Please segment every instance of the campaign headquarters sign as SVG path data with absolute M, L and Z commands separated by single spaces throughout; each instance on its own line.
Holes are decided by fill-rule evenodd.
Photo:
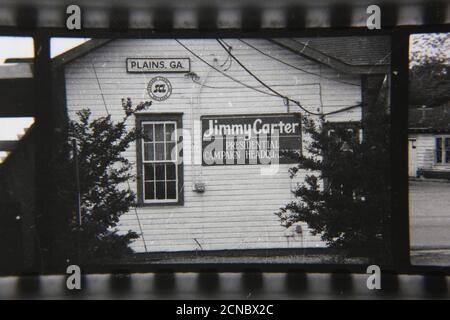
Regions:
M 301 126 L 300 115 L 284 114 L 278 114 L 274 115 L 243 115 L 225 116 L 215 115 L 202 117 L 202 163 L 204 166 L 215 165 L 243 165 L 260 164 L 295 163 L 294 159 L 283 154 L 283 151 L 292 151 L 299 152 L 301 149 Z

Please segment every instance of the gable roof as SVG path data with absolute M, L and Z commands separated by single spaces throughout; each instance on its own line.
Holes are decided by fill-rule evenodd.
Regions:
M 72 61 L 75 59 L 85 55 L 94 50 L 101 47 L 106 44 L 113 40 L 111 39 L 92 39 L 85 42 L 80 45 L 73 48 L 57 56 L 52 59 L 52 68 L 56 68 Z
M 298 38 L 296 40 L 317 50 L 339 59 L 344 63 L 351 65 L 359 66 L 390 65 L 390 53 L 389 38 L 382 36 L 373 36 L 367 37 L 357 36 L 359 37 L 354 36 L 350 37 L 313 38 Z
M 299 38 L 276 38 L 270 40 L 274 43 L 289 50 L 342 72 L 352 74 L 384 74 L 388 72 L 390 61 L 389 37 L 379 36 L 362 37 L 360 36 L 353 36 L 351 37 Z M 92 39 L 52 59 L 54 68 L 65 64 L 98 48 L 113 40 L 101 39 Z
M 430 108 L 411 108 L 409 111 L 409 131 L 417 133 L 450 133 L 450 100 L 448 103 L 438 107 Z
M 390 45 L 389 38 L 384 36 L 352 36 L 350 37 L 291 38 L 282 38 L 272 39 L 273 42 L 298 54 L 324 64 L 339 71 L 352 74 L 384 74 L 388 72 L 390 63 Z

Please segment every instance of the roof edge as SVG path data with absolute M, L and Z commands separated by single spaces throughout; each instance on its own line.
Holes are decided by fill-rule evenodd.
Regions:
M 364 65 L 360 66 L 354 65 L 350 65 L 338 59 L 325 54 L 318 50 L 302 44 L 297 42 L 290 38 L 271 38 L 270 41 L 276 44 L 297 54 L 302 55 L 310 59 L 328 66 L 334 69 L 345 73 L 352 74 L 385 74 L 389 72 L 389 65 Z
M 111 39 L 91 39 L 80 45 L 61 54 L 57 56 L 52 59 L 52 68 L 57 68 L 62 66 L 80 57 L 85 55 L 94 50 L 99 48 L 113 40 Z
M 408 131 L 410 133 L 414 133 L 433 134 L 450 134 L 450 128 L 433 128 L 427 127 L 429 128 L 409 128 Z
M 19 63 L 15 64 L 4 64 L 0 66 L 0 80 L 17 79 L 32 79 L 33 77 L 33 68 L 32 64 L 28 63 Z

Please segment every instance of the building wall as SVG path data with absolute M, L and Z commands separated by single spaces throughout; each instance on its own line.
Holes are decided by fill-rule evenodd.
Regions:
M 435 139 L 433 134 L 410 134 L 409 137 L 411 139 L 415 139 L 416 153 L 416 160 L 418 169 L 432 169 L 434 162 Z
M 163 76 L 170 80 L 174 90 L 170 98 L 162 102 L 154 101 L 148 113 L 183 112 L 183 130 L 191 130 L 194 139 L 193 144 L 183 141 L 184 158 L 190 154 L 201 158 L 201 134 L 199 130 L 192 131 L 202 115 L 287 113 L 301 111 L 294 105 L 286 106 L 281 98 L 260 93 L 236 83 L 212 69 L 189 53 L 174 40 L 116 40 L 66 65 L 66 89 L 69 117 L 74 118 L 74 113 L 83 108 L 90 108 L 94 117 L 105 116 L 108 109 L 114 120 L 122 118 L 121 98 L 130 97 L 134 103 L 150 99 L 146 91 L 149 80 L 155 76 Z M 282 227 L 274 212 L 293 199 L 291 189 L 305 176 L 306 172 L 300 172 L 296 180 L 289 179 L 288 168 L 293 165 L 281 165 L 278 174 L 271 176 L 260 175 L 260 165 L 205 166 L 184 163 L 184 205 L 142 207 L 137 209 L 148 251 L 166 251 L 313 247 L 323 247 L 324 243 L 308 232 L 306 225 L 302 225 L 302 236 Z M 262 50 L 286 62 L 309 72 L 323 75 L 326 79 L 290 67 L 255 51 L 237 40 L 226 40 L 242 63 L 264 81 L 281 93 L 298 100 L 309 110 L 316 112 L 322 109 L 326 112 L 361 103 L 361 87 L 330 80 L 337 79 L 358 84 L 362 81 L 358 75 L 344 75 L 279 47 L 266 40 L 247 40 Z M 197 74 L 204 86 L 194 83 L 183 74 L 127 74 L 125 60 L 129 57 L 189 57 L 191 61 L 191 71 Z M 194 40 L 184 39 L 183 43 L 212 65 L 217 58 L 217 65 L 228 69 L 226 73 L 247 84 L 264 91 L 268 91 L 234 61 L 230 65 L 226 61 L 228 55 L 214 39 Z M 360 121 L 361 109 L 357 108 L 328 117 L 328 121 Z M 121 230 L 131 229 L 139 233 L 138 219 L 134 210 L 121 217 Z M 207 185 L 204 195 L 191 191 L 194 181 L 202 181 Z M 132 145 L 125 154 L 132 162 L 136 162 L 136 146 Z M 138 252 L 145 251 L 142 237 L 133 243 L 133 248 Z M 135 125 L 133 118 L 127 123 L 131 127 Z M 136 182 L 131 182 L 132 189 L 136 191 Z
M 409 139 L 415 139 L 416 151 L 417 167 L 418 169 L 439 170 L 450 170 L 450 166 L 440 165 L 435 165 L 435 153 L 436 147 L 435 143 L 436 135 L 431 133 L 421 133 L 419 134 L 409 134 Z

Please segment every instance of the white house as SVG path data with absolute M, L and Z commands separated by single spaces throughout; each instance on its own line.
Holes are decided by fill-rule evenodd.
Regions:
M 296 183 L 301 183 L 306 171 L 293 180 L 287 171 L 293 164 L 281 159 L 277 172 L 264 172 L 264 154 L 271 148 L 247 143 L 235 144 L 222 153 L 208 152 L 208 129 L 217 130 L 215 135 L 235 134 L 240 130 L 261 134 L 278 132 L 281 147 L 302 150 L 309 139 L 302 134 L 300 118 L 310 113 L 325 114 L 328 122 L 346 125 L 360 122 L 365 113 L 373 106 L 389 72 L 389 37 L 364 37 L 255 39 L 225 39 L 221 43 L 215 39 L 139 39 L 93 40 L 54 58 L 55 80 L 61 90 L 56 95 L 71 119 L 82 108 L 89 108 L 95 118 L 111 114 L 115 120 L 123 116 L 121 99 L 130 97 L 134 104 L 151 99 L 153 105 L 128 122 L 128 126 L 141 126 L 147 138 L 132 145 L 125 155 L 132 161 L 137 179 L 129 185 L 137 193 L 140 206 L 121 217 L 121 230 L 133 230 L 142 236 L 131 245 L 136 252 L 164 252 L 214 250 L 309 248 L 324 247 L 320 237 L 311 235 L 304 223 L 287 230 L 273 213 L 294 199 L 291 190 Z M 180 154 L 168 152 L 178 143 L 183 147 Z M 302 108 L 292 101 L 299 101 Z
M 409 114 L 409 177 L 439 178 L 450 179 L 450 104 L 448 103 L 438 107 L 410 109 Z

